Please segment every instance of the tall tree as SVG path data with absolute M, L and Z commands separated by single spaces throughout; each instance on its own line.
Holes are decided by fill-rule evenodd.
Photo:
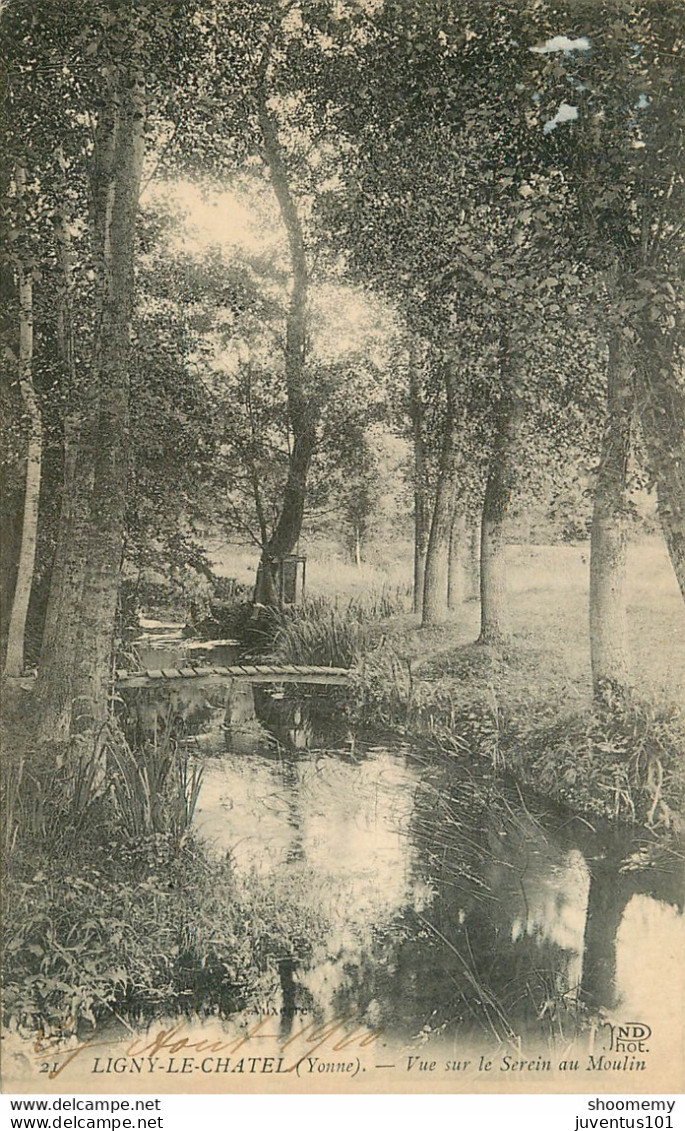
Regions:
M 274 190 L 287 233 L 291 259 L 292 277 L 291 292 L 286 322 L 285 375 L 289 420 L 292 433 L 292 441 L 287 478 L 278 519 L 262 551 L 259 587 L 256 598 L 266 604 L 277 604 L 276 570 L 283 558 L 291 554 L 299 539 L 304 513 L 308 475 L 316 445 L 317 406 L 307 387 L 305 375 L 309 278 L 302 223 L 291 190 L 275 120 L 267 105 L 267 92 L 263 87 L 259 94 L 259 119 L 265 156 Z M 268 60 L 263 70 L 265 83 L 268 72 Z
M 410 420 L 413 457 L 412 474 L 414 509 L 413 611 L 422 615 L 426 562 L 430 529 L 430 498 L 429 487 L 427 419 L 428 412 L 421 381 L 421 349 L 416 339 L 412 337 L 409 353 L 409 383 L 408 414 Z
M 40 693 L 46 733 L 66 733 L 74 721 L 79 727 L 105 721 L 111 672 L 113 631 L 122 560 L 129 466 L 129 355 L 133 301 L 135 232 L 144 154 L 145 106 L 145 76 L 139 52 L 137 20 L 108 25 L 103 87 L 90 172 L 92 250 L 96 273 L 97 314 L 89 378 L 82 394 L 75 467 L 68 466 L 61 538 L 70 537 L 83 555 L 78 562 L 57 551 L 62 570 L 54 570 L 49 603 L 63 610 L 72 633 L 65 639 L 65 621 L 59 617 L 57 640 L 46 635 L 40 666 Z M 58 621 L 49 606 L 48 624 Z M 76 602 L 80 607 L 78 619 L 73 616 Z
M 505 551 L 505 526 L 514 485 L 520 444 L 520 431 L 523 408 L 520 389 L 517 383 L 517 366 L 520 362 L 510 329 L 504 329 L 499 344 L 499 367 L 501 379 L 501 390 L 495 413 L 494 434 L 482 507 L 480 551 L 481 619 L 479 643 L 498 646 L 508 637 L 507 570 Z
M 74 280 L 64 278 L 63 298 L 57 305 L 57 334 L 74 383 L 66 426 L 62 507 L 39 675 L 40 724 L 46 736 L 66 735 L 74 723 L 100 722 L 106 717 L 115 611 L 123 549 L 129 454 L 129 364 L 137 213 L 145 148 L 147 106 L 158 97 L 182 55 L 183 26 L 192 4 L 157 4 L 140 0 L 125 5 L 101 0 L 67 6 L 15 3 L 6 14 L 10 60 L 10 100 L 16 111 L 9 133 L 11 149 L 22 143 L 36 160 L 43 200 L 64 193 L 56 218 L 53 246 L 43 246 L 44 259 L 66 263 L 70 253 L 65 244 L 72 231 L 79 231 L 78 292 L 85 308 L 72 354 L 74 327 L 65 316 L 67 304 L 73 310 Z
M 607 364 L 607 394 L 606 419 L 595 486 L 591 538 L 589 611 L 592 674 L 595 693 L 598 697 L 623 697 L 630 680 L 627 632 L 625 581 L 627 545 L 627 481 L 634 399 L 630 343 L 617 334 L 609 344 Z
M 316 448 L 316 434 L 321 408 L 308 357 L 308 316 L 311 269 L 304 201 L 315 186 L 316 174 L 309 155 L 316 150 L 317 120 L 298 95 L 303 69 L 294 61 L 303 33 L 303 12 L 297 3 L 250 0 L 238 8 L 229 0 L 215 0 L 206 14 L 203 30 L 211 65 L 199 79 L 199 99 L 183 136 L 188 137 L 195 127 L 201 142 L 190 140 L 190 159 L 221 174 L 253 171 L 258 160 L 268 174 L 287 241 L 290 290 L 284 326 L 283 369 L 290 432 L 289 463 L 278 513 L 262 539 L 260 571 L 256 597 L 262 603 L 273 604 L 277 599 L 276 575 L 279 561 L 293 552 L 301 531 L 310 468 Z
M 562 15 L 575 39 L 541 39 L 537 46 L 541 77 L 541 95 L 536 112 L 551 125 L 553 109 L 573 89 L 574 130 L 549 130 L 552 157 L 572 184 L 578 204 L 578 233 L 585 257 L 611 273 L 614 302 L 612 320 L 638 336 L 635 373 L 636 417 L 644 436 L 658 498 L 661 521 L 676 576 L 685 598 L 685 391 L 682 360 L 685 301 L 683 269 L 685 186 L 682 160 L 685 141 L 682 107 L 685 96 L 685 16 L 681 5 L 612 1 L 606 4 L 573 3 L 543 14 L 548 33 L 555 36 Z
M 20 245 L 15 255 L 18 315 L 19 320 L 16 362 L 18 381 L 27 422 L 26 469 L 21 540 L 6 647 L 5 675 L 18 676 L 23 672 L 26 623 L 33 579 L 38 533 L 38 521 L 43 439 L 42 415 L 33 380 L 33 290 L 32 267 L 25 250 L 21 248 L 21 242 L 26 240 L 26 166 L 20 158 L 16 164 L 14 180 L 17 203 L 18 236 Z

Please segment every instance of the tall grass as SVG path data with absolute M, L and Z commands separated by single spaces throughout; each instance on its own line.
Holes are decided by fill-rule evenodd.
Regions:
M 103 738 L 101 734 L 78 736 L 57 750 L 42 748 L 22 751 L 16 755 L 5 753 L 2 780 L 3 841 L 6 853 L 24 843 L 50 844 L 55 850 L 64 849 L 97 819 L 106 788 L 103 772 Z
M 4 838 L 3 897 L 12 914 L 4 916 L 1 944 L 4 978 L 3 1017 L 10 1026 L 52 1034 L 84 1033 L 102 1019 L 115 1014 L 134 1025 L 138 1019 L 192 1012 L 224 1014 L 274 999 L 279 989 L 279 962 L 304 958 L 324 930 L 324 921 L 308 900 L 312 882 L 295 891 L 286 879 L 252 876 L 248 884 L 237 881 L 230 859 L 211 858 L 190 828 L 202 783 L 202 768 L 179 748 L 169 727 L 134 749 L 113 726 L 96 736 L 80 737 L 58 752 L 46 748 L 15 757 L 3 781 Z
M 124 832 L 132 838 L 167 833 L 178 841 L 186 834 L 191 825 L 201 788 L 203 768 L 184 751 L 180 750 L 170 725 L 160 730 L 156 728 L 153 738 L 132 749 L 125 737 L 118 732 L 107 744 L 108 777 L 114 809 Z
M 179 750 L 171 725 L 156 730 L 154 736 L 133 749 L 117 726 L 106 726 L 99 733 L 77 736 L 57 751 L 47 747 L 23 752 L 19 757 L 6 759 L 2 785 L 3 841 L 6 853 L 26 845 L 37 845 L 58 853 L 69 853 L 80 840 L 90 838 L 94 826 L 103 827 L 103 822 L 115 825 L 118 834 L 131 838 L 162 834 L 180 840 L 190 827 L 202 784 L 202 769 L 186 752 Z
M 377 646 L 382 634 L 382 622 L 405 610 L 405 602 L 399 591 L 392 593 L 383 590 L 369 594 L 363 598 L 353 598 L 347 601 L 331 600 L 321 596 L 307 599 L 300 607 L 277 614 L 274 636 L 268 656 L 275 662 L 353 668 L 360 664 L 364 656 Z
M 685 717 L 681 710 L 662 698 L 633 697 L 612 705 L 598 705 L 591 711 L 566 717 L 549 726 L 536 727 L 533 720 L 520 734 L 508 753 L 508 763 L 523 780 L 575 807 L 611 819 L 682 833 L 685 802 Z

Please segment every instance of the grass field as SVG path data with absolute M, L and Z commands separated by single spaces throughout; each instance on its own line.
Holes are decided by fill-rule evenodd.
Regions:
M 508 546 L 509 576 L 513 663 L 509 678 L 535 698 L 550 694 L 573 710 L 589 702 L 591 688 L 588 619 L 589 544 L 548 546 L 516 545 Z M 685 609 L 664 544 L 656 540 L 630 546 L 627 577 L 628 615 L 634 685 L 644 697 L 663 696 L 677 703 L 685 703 Z M 345 600 L 384 591 L 401 597 L 409 610 L 412 573 L 412 546 L 402 543 L 374 550 L 360 569 L 342 559 L 330 543 L 312 545 L 307 554 L 307 593 Z M 449 675 L 451 661 L 478 637 L 478 603 L 466 602 L 453 611 L 445 625 L 421 630 L 416 617 L 407 611 L 382 625 L 400 653 L 432 676 Z M 227 552 L 215 558 L 219 572 L 246 582 L 254 580 L 255 554 Z

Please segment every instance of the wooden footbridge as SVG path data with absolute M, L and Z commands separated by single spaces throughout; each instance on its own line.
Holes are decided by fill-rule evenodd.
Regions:
M 203 664 L 178 668 L 148 669 L 135 671 L 121 670 L 116 671 L 116 685 L 119 690 L 138 689 L 149 689 L 155 691 L 180 690 L 186 686 L 196 688 L 230 687 L 236 683 L 269 685 L 291 683 L 322 685 L 344 685 L 348 681 L 350 673 L 348 669 L 336 667 L 298 665 L 249 665 L 245 664 L 226 666 Z

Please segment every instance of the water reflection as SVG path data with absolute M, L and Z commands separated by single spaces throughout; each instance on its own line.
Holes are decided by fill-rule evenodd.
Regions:
M 521 1039 L 572 1041 L 591 1015 L 619 1009 L 638 1016 L 673 1007 L 683 940 L 682 870 L 675 856 L 615 832 L 598 832 L 582 819 L 563 814 L 469 770 L 464 761 L 436 762 L 407 747 L 353 747 L 333 697 L 316 699 L 317 712 L 273 689 L 249 689 L 227 709 L 221 694 L 175 704 L 184 713 L 185 741 L 204 761 L 204 783 L 196 818 L 197 830 L 218 853 L 228 853 L 245 881 L 255 872 L 308 884 L 307 900 L 329 923 L 327 938 L 306 968 L 286 959 L 280 968 L 282 1026 L 287 1026 L 298 1010 L 307 1010 L 317 1021 L 348 1013 L 407 1042 L 438 1035 L 455 1042 L 487 1036 L 500 1044 Z M 152 718 L 160 707 L 150 700 L 145 709 Z
M 643 868 L 634 843 L 598 836 L 583 822 L 525 806 L 523 799 L 475 780 L 460 767 L 437 771 L 405 751 L 375 747 L 358 753 L 297 752 L 263 748 L 247 756 L 231 749 L 207 765 L 197 827 L 218 851 L 230 851 L 237 870 L 275 872 L 305 866 L 314 878 L 310 898 L 331 922 L 327 942 L 306 969 L 291 966 L 282 975 L 286 1013 L 305 1007 L 319 1020 L 347 1011 L 406 1040 L 429 1034 L 466 1036 L 486 1033 L 499 1042 L 513 1041 L 521 1034 L 568 1039 L 586 1012 L 640 1001 L 644 964 L 629 961 L 666 909 L 675 935 L 682 942 L 680 873 L 673 860 Z M 677 970 L 676 948 L 661 959 L 659 993 L 663 997 Z

